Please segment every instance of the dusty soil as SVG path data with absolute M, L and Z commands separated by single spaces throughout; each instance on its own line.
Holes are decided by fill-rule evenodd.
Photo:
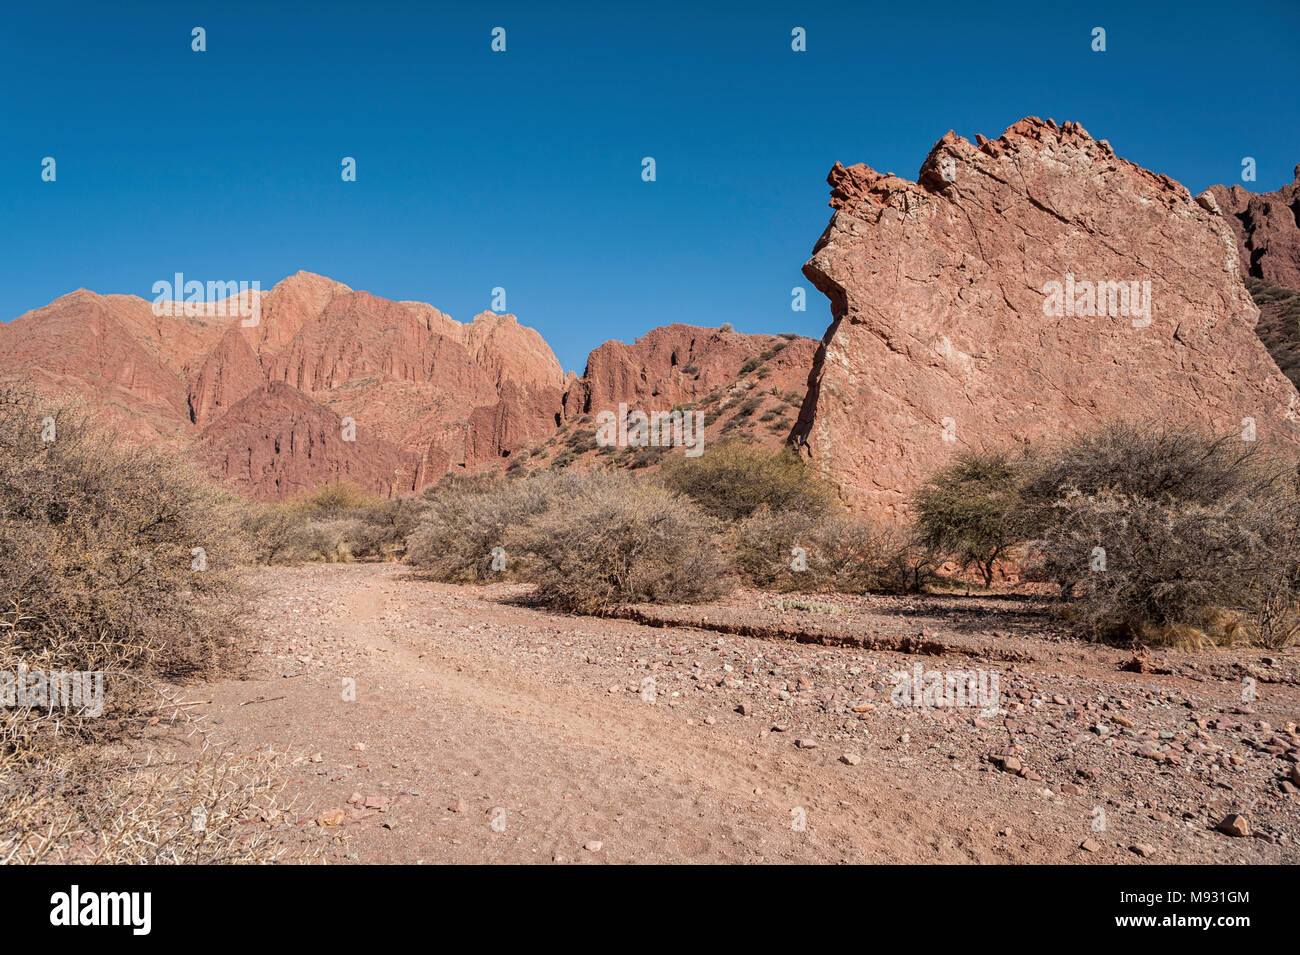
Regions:
M 249 632 L 258 645 L 245 678 L 181 688 L 193 721 L 154 726 L 146 744 L 160 754 L 191 754 L 200 738 L 238 752 L 281 752 L 292 811 L 269 820 L 286 856 L 359 863 L 461 862 L 1294 863 L 1300 860 L 1300 798 L 1284 786 L 1300 761 L 1300 652 L 1156 653 L 1152 673 L 1121 670 L 1132 653 L 1080 643 L 1055 630 L 1033 603 L 1018 599 L 795 597 L 743 592 L 704 608 L 633 608 L 632 620 L 556 616 L 529 605 L 526 586 L 461 587 L 427 582 L 399 564 L 270 569 Z M 897 671 L 987 671 L 998 676 L 999 709 L 899 705 L 891 701 Z M 1229 812 L 1243 815 L 1252 834 L 1234 838 L 1214 828 Z

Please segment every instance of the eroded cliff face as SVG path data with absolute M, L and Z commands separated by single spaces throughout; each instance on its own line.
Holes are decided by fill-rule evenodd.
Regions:
M 378 436 L 362 424 L 348 425 L 341 417 L 291 386 L 275 382 L 262 386 L 240 400 L 228 412 L 202 430 L 195 445 L 196 454 L 216 474 L 248 496 L 268 501 L 292 496 L 331 482 L 347 482 L 387 497 L 416 490 L 419 458 Z
M 815 345 L 805 339 L 675 325 L 653 330 L 631 346 L 611 341 L 592 352 L 584 376 L 566 375 L 542 336 L 510 315 L 485 312 L 462 324 L 425 303 L 392 301 L 302 271 L 257 296 L 258 318 L 248 322 L 233 300 L 202 315 L 186 315 L 182 306 L 161 317 L 144 298 L 75 292 L 0 328 L 0 377 L 29 378 L 41 391 L 82 398 L 129 441 L 166 441 L 191 449 L 220 479 L 247 496 L 271 500 L 343 479 L 380 494 L 410 493 L 453 471 L 504 468 L 578 423 L 595 410 L 627 405 L 664 410 L 711 395 L 736 409 L 752 393 L 762 399 L 748 414 L 755 423 L 773 408 L 757 438 L 778 444 L 789 434 L 790 403 L 800 399 Z
M 257 498 L 277 498 L 343 478 L 382 494 L 407 492 L 433 481 L 454 467 L 489 466 L 556 428 L 566 382 L 558 361 L 540 335 L 511 316 L 483 313 L 465 325 L 422 303 L 390 301 L 302 271 L 257 296 L 260 315 L 247 325 L 234 300 L 195 317 L 180 308 L 155 316 L 152 302 L 133 296 L 101 296 L 83 289 L 0 327 L 0 376 L 29 379 L 42 392 L 82 398 L 128 440 L 147 442 L 162 439 L 190 447 L 236 490 Z M 345 418 L 354 423 L 357 441 L 341 441 Z
M 1249 192 L 1240 186 L 1212 186 L 1209 191 L 1213 195 L 1237 238 L 1240 262 L 1243 274 L 1277 285 L 1300 290 L 1300 164 L 1294 170 L 1295 181 L 1273 192 L 1257 194 Z
M 570 386 L 565 398 L 566 414 L 577 415 L 616 409 L 620 403 L 644 410 L 666 410 L 675 405 L 696 402 L 713 391 L 737 381 L 748 361 L 766 366 L 765 389 L 802 390 L 816 345 L 804 337 L 749 334 L 675 323 L 653 329 L 630 345 L 616 341 L 606 342 L 590 353 L 584 375 Z
M 833 167 L 828 179 L 834 213 L 803 272 L 830 300 L 833 321 L 816 356 L 793 439 L 814 467 L 836 484 L 848 505 L 886 521 L 904 517 L 912 491 L 957 449 L 1041 443 L 1122 416 L 1187 422 L 1233 434 L 1253 426 L 1258 441 L 1299 442 L 1294 387 L 1280 372 L 1254 333 L 1258 313 L 1240 278 L 1237 239 L 1211 194 L 1194 199 L 1179 183 L 1125 161 L 1078 125 L 1030 117 L 995 140 L 968 141 L 950 132 L 935 145 L 914 183 L 861 165 Z

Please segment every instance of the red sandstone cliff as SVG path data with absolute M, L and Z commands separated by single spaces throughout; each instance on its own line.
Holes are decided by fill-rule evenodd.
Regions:
M 1179 183 L 1123 160 L 1078 125 L 1028 118 L 996 140 L 970 142 L 949 132 L 934 146 L 915 182 L 837 163 L 829 175 L 834 213 L 803 272 L 831 301 L 833 320 L 817 356 L 794 437 L 811 463 L 837 484 L 846 503 L 885 519 L 904 514 L 909 493 L 957 448 L 1042 442 L 1109 417 L 1139 416 L 1192 422 L 1217 431 L 1240 432 L 1247 417 L 1255 422 L 1259 441 L 1300 441 L 1296 423 L 1285 417 L 1295 393 L 1254 334 L 1258 312 L 1240 279 L 1237 238 L 1208 195 L 1195 200 Z M 1137 292 L 1124 309 L 1121 291 Z

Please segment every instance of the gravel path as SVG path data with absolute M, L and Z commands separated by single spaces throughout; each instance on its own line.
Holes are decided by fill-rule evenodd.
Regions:
M 1300 758 L 1298 653 L 1223 652 L 1157 656 L 1158 673 L 1123 672 L 1124 653 L 1067 640 L 1022 602 L 819 597 L 803 611 L 777 596 L 744 592 L 708 608 L 638 608 L 640 620 L 562 617 L 531 608 L 520 586 L 459 587 L 422 581 L 402 566 L 369 564 L 269 570 L 250 631 L 258 646 L 246 678 L 183 688 L 188 699 L 213 701 L 190 709 L 211 742 L 243 752 L 268 749 L 284 754 L 293 812 L 271 821 L 290 858 L 305 849 L 329 862 L 813 862 L 1296 863 L 1300 798 L 1284 789 Z M 976 671 L 998 680 L 998 709 L 894 705 L 896 673 Z M 195 744 L 180 728 L 156 727 L 149 743 L 161 753 L 187 753 Z M 845 647 L 794 642 L 801 631 L 812 641 L 834 633 L 875 636 Z M 1252 835 L 1235 838 L 1214 829 L 1231 812 L 1243 816 Z M 1256 700 L 1243 702 L 1244 678 L 1254 680 Z

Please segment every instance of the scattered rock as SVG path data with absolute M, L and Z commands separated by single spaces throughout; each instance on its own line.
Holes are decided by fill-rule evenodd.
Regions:
M 1022 762 L 1019 758 L 1012 756 L 999 756 L 993 758 L 994 763 L 1004 772 L 1015 774 L 1020 774 L 1024 768 Z
M 1249 823 L 1245 817 L 1236 813 L 1229 813 L 1216 826 L 1217 831 L 1233 837 L 1248 837 L 1251 833 Z

